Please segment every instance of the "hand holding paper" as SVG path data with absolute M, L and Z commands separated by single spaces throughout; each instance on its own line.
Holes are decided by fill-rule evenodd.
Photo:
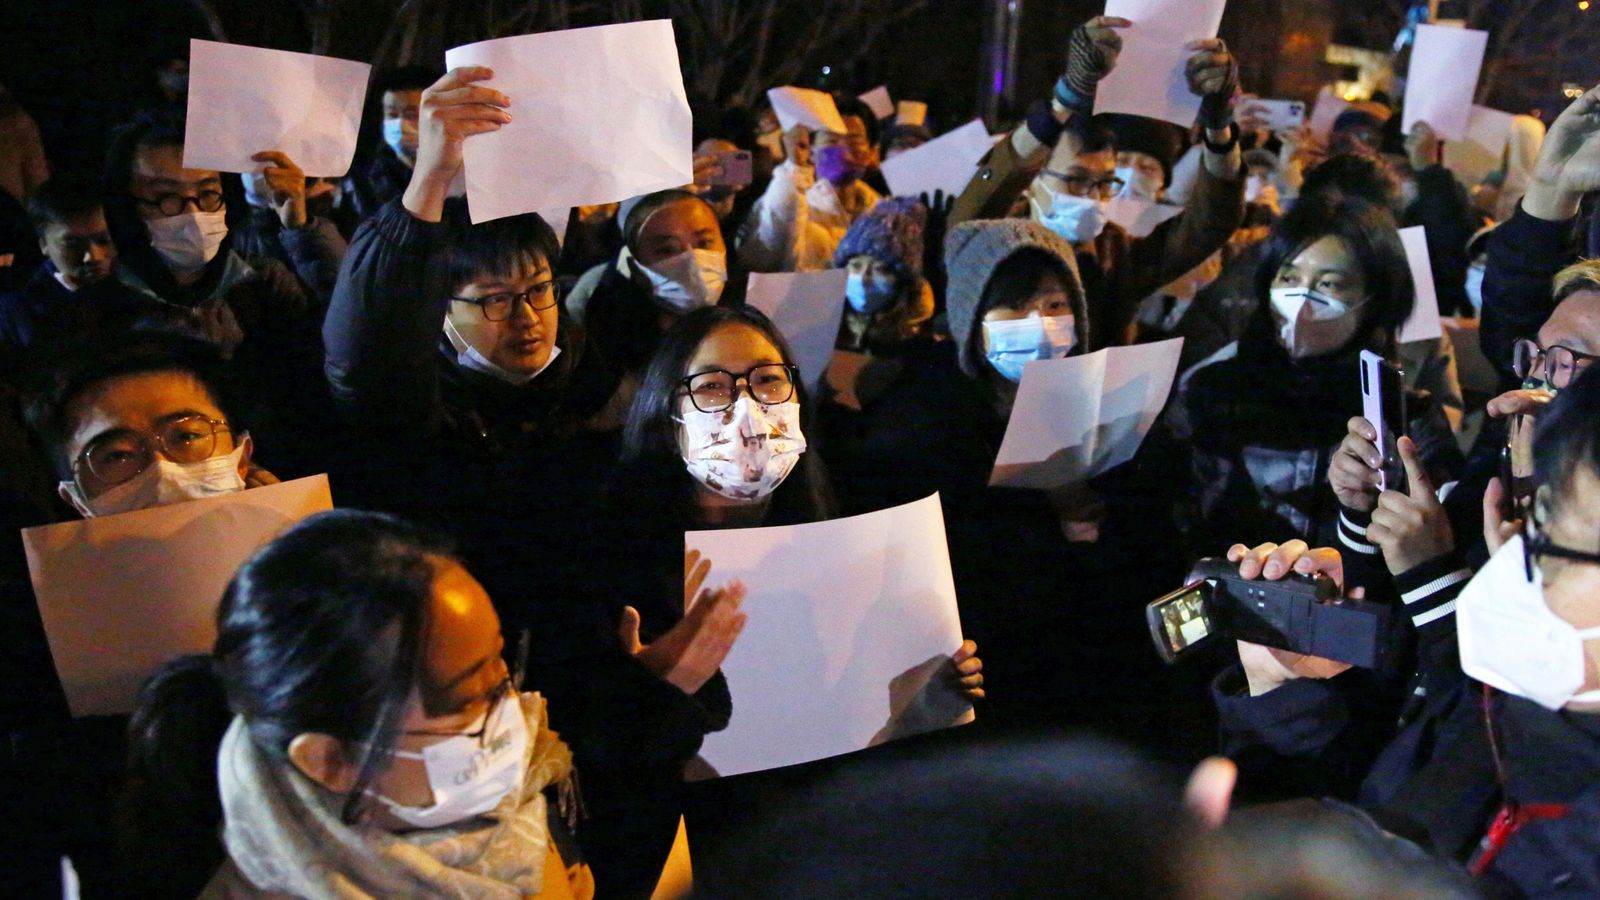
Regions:
M 1478 30 L 1425 24 L 1418 26 L 1407 80 L 1403 112 L 1402 130 L 1409 134 L 1417 122 L 1426 121 L 1438 135 L 1450 140 L 1461 140 L 1465 137 L 1487 44 L 1488 32 Z
M 1166 120 L 1185 127 L 1193 123 L 1201 108 L 1201 98 L 1192 91 L 1188 70 L 1195 51 L 1188 48 L 1193 42 L 1214 39 L 1221 22 L 1226 0 L 1109 0 L 1104 15 L 1126 19 L 1133 23 L 1122 32 L 1122 48 L 1113 70 L 1097 85 L 1095 113 L 1120 112 Z M 1197 64 L 1197 77 L 1203 75 L 1202 86 L 1208 86 L 1217 80 L 1209 70 L 1217 68 L 1215 59 L 1209 64 Z
M 192 39 L 183 160 L 185 168 L 247 173 L 257 168 L 251 156 L 263 150 L 278 150 L 296 161 L 306 174 L 316 177 L 345 175 L 353 159 L 370 68 L 368 64 L 327 57 Z
M 484 67 L 463 67 L 452 70 L 423 92 L 419 118 L 419 143 L 411 181 L 402 202 L 412 214 L 425 221 L 437 222 L 442 219 L 444 200 L 453 195 L 452 186 L 462 172 L 465 138 L 493 132 L 511 121 L 509 96 L 480 84 L 494 76 L 493 70 Z
M 931 196 L 938 190 L 949 196 L 959 196 L 976 173 L 978 165 L 994 145 L 982 120 L 974 120 L 921 146 L 884 161 L 881 170 L 895 196 L 917 196 L 925 193 Z
M 749 618 L 740 608 L 745 596 L 745 586 L 737 580 L 720 589 L 701 590 L 711 568 L 711 562 L 692 549 L 685 554 L 685 615 L 679 623 L 651 644 L 645 645 L 640 642 L 640 615 L 632 606 L 625 607 L 618 632 L 623 648 L 656 676 L 692 696 L 719 670 Z
M 1047 490 L 1079 483 L 1131 459 L 1164 407 L 1174 380 L 1183 341 L 1175 339 L 1152 344 L 1110 348 L 1085 356 L 1027 363 L 989 484 Z
M 499 128 L 464 142 L 461 150 L 473 223 L 544 209 L 608 203 L 692 182 L 692 118 L 682 79 L 671 21 L 655 20 L 508 37 L 454 48 L 445 53 L 449 68 L 486 67 L 493 75 L 485 85 L 515 100 L 515 118 L 507 117 Z

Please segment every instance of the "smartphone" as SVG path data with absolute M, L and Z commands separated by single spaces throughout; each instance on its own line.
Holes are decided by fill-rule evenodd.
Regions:
M 1404 435 L 1407 423 L 1402 370 L 1371 351 L 1363 351 L 1360 355 L 1361 385 L 1364 416 L 1378 432 L 1377 445 L 1382 459 L 1379 490 L 1405 491 L 1405 470 L 1398 451 L 1398 439 Z
M 752 155 L 750 151 L 739 150 L 718 154 L 719 174 L 712 178 L 711 184 L 718 186 L 744 187 L 753 183 L 753 172 Z
M 1212 611 L 1210 603 L 1213 587 L 1206 581 L 1201 579 L 1149 603 L 1146 608 L 1147 621 L 1158 652 L 1165 662 L 1172 663 L 1203 645 L 1208 644 L 1219 635 L 1218 624 Z
M 1521 414 L 1512 417 L 1508 425 L 1507 445 L 1502 449 L 1500 474 L 1504 499 L 1501 505 L 1501 516 L 1506 520 L 1525 518 L 1531 506 L 1535 489 L 1532 458 L 1532 438 L 1535 422 L 1531 415 Z
M 1306 104 L 1302 101 L 1258 99 L 1249 102 L 1264 109 L 1269 130 L 1276 132 L 1294 130 L 1304 125 L 1306 118 Z

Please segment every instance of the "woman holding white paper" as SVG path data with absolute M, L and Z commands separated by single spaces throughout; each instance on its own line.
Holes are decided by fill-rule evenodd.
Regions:
M 671 329 L 651 364 L 624 428 L 622 464 L 608 485 L 596 548 L 594 587 L 620 620 L 620 646 L 668 684 L 672 672 L 649 659 L 650 648 L 687 641 L 701 627 L 694 616 L 704 599 L 685 617 L 684 532 L 692 530 L 802 524 L 832 517 L 833 504 L 822 463 L 808 445 L 802 422 L 809 400 L 787 344 L 764 314 L 747 307 L 714 307 L 689 313 Z M 697 684 L 679 687 L 671 703 L 678 712 L 662 723 L 673 728 L 656 738 L 656 745 L 674 750 L 615 760 L 602 782 L 585 765 L 585 798 L 592 818 L 584 839 L 603 891 L 609 875 L 633 876 L 628 884 L 647 890 L 666 855 L 679 814 L 682 772 L 706 733 L 721 729 L 735 710 L 720 671 Z M 982 696 L 981 665 L 970 642 L 955 653 L 950 676 L 975 696 Z M 706 579 L 714 561 L 689 560 L 688 570 L 695 586 Z M 718 666 L 738 635 L 736 621 L 716 643 Z

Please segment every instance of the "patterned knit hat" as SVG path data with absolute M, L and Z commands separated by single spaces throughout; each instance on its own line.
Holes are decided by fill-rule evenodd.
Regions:
M 834 267 L 844 267 L 851 257 L 865 255 L 891 266 L 902 279 L 909 283 L 920 283 L 923 271 L 924 243 L 927 209 L 919 200 L 907 196 L 882 199 L 874 208 L 855 220 L 840 243 L 833 257 Z

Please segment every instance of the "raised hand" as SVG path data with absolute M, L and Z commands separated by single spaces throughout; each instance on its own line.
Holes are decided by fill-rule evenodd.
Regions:
M 1405 137 L 1405 145 L 1412 171 L 1418 172 L 1440 163 L 1442 159 L 1441 154 L 1442 141 L 1434 130 L 1425 121 L 1418 121 L 1413 126 L 1412 131 Z
M 1222 39 L 1213 38 L 1190 42 L 1185 48 L 1193 52 L 1186 65 L 1186 76 L 1191 92 L 1203 98 L 1199 119 L 1202 125 L 1212 131 L 1226 130 L 1232 119 L 1231 105 L 1239 85 L 1239 74 L 1237 62 Z
M 1130 27 L 1133 23 L 1124 18 L 1101 16 L 1092 19 L 1075 30 L 1069 40 L 1067 67 L 1063 77 L 1071 88 L 1083 98 L 1094 98 L 1098 82 L 1113 71 L 1122 48 L 1122 38 L 1117 29 Z
M 1397 576 L 1421 564 L 1445 555 L 1455 548 L 1455 539 L 1448 517 L 1410 438 L 1402 437 L 1398 443 L 1399 454 L 1407 472 L 1408 493 L 1390 490 L 1383 492 L 1372 515 L 1367 538 L 1382 550 L 1389 572 Z
M 711 567 L 710 561 L 702 559 L 697 551 L 689 551 L 685 561 L 685 615 L 673 628 L 647 646 L 640 641 L 640 614 L 631 606 L 625 607 L 618 633 L 623 648 L 653 674 L 688 694 L 696 693 L 719 669 L 748 620 L 740 609 L 746 593 L 744 585 L 736 581 L 719 590 L 702 590 Z
M 425 221 L 440 221 L 450 184 L 462 167 L 464 140 L 471 136 L 495 131 L 511 121 L 511 98 L 499 91 L 475 83 L 493 78 L 493 71 L 486 67 L 461 67 L 451 71 L 424 91 L 420 105 L 418 146 L 415 166 L 403 200 L 405 207 L 416 217 Z
M 284 153 L 277 151 L 261 151 L 251 157 L 252 161 L 263 164 L 254 174 L 264 182 L 265 188 L 264 194 L 270 199 L 283 227 L 295 229 L 303 228 L 308 220 L 306 197 L 306 178 L 302 170 Z
M 1533 179 L 1523 203 L 1524 209 L 1531 215 L 1551 221 L 1563 221 L 1576 215 L 1578 203 L 1583 194 L 1600 189 L 1600 86 L 1591 89 L 1568 106 L 1551 127 L 1541 148 Z

